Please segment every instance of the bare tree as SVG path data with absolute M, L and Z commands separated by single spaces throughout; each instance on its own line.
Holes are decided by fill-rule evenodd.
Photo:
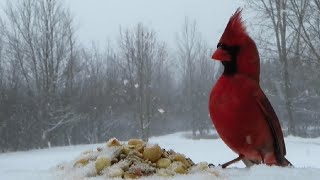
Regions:
M 320 1 L 318 0 L 307 1 L 297 0 L 290 0 L 295 19 L 297 19 L 298 23 L 291 23 L 292 27 L 298 32 L 300 33 L 304 41 L 306 42 L 310 49 L 312 54 L 315 56 L 315 63 L 319 64 L 320 55 L 319 50 L 318 52 L 319 47 L 317 43 L 320 38 L 320 24 L 319 26 L 320 20 L 319 16 L 320 12 Z M 297 24 L 296 26 L 294 25 Z
M 207 100 L 213 83 L 215 79 L 215 76 L 217 73 L 214 63 L 209 60 L 210 54 L 209 49 L 205 42 L 201 38 L 201 36 L 197 29 L 196 21 L 191 21 L 186 17 L 184 23 L 182 27 L 182 31 L 178 34 L 177 41 L 178 51 L 177 49 L 178 58 L 181 62 L 182 78 L 182 84 L 183 90 L 182 95 L 185 101 L 183 107 L 185 108 L 186 112 L 190 113 L 191 119 L 191 124 L 193 135 L 194 137 L 198 129 L 201 135 L 203 134 L 203 130 L 208 129 L 211 125 L 208 115 Z
M 191 22 L 186 17 L 181 32 L 177 37 L 178 57 L 181 63 L 182 75 L 183 85 L 185 85 L 183 88 L 185 92 L 184 94 L 185 98 L 186 105 L 185 107 L 187 112 L 191 113 L 191 123 L 192 131 L 194 136 L 196 135 L 197 111 L 195 107 L 195 98 L 193 95 L 195 91 L 195 79 L 196 57 L 198 54 L 197 45 L 199 41 L 199 35 L 197 31 L 197 26 L 195 21 Z
M 62 125 L 72 121 L 70 117 L 65 116 L 66 112 L 63 107 L 59 94 L 64 86 L 65 78 L 64 73 L 69 71 L 68 83 L 70 84 L 71 80 L 72 68 L 75 64 L 73 55 L 74 51 L 74 35 L 72 25 L 72 19 L 68 11 L 64 9 L 60 3 L 56 0 L 22 0 L 13 5 L 9 3 L 5 11 L 7 17 L 6 36 L 6 41 L 8 44 L 8 55 L 13 58 L 13 63 L 17 63 L 25 85 L 27 90 L 38 110 L 37 119 L 42 124 L 41 128 L 43 132 L 42 136 L 45 141 L 50 141 L 46 135 Z M 61 118 L 52 117 L 57 115 L 61 116 Z
M 283 99 L 285 108 L 287 113 L 281 119 L 288 119 L 288 133 L 291 134 L 307 136 L 307 128 L 313 128 L 318 126 L 317 119 L 318 115 L 317 110 L 319 106 L 313 99 L 318 99 L 319 93 L 319 85 L 316 79 L 319 79 L 320 75 L 318 70 L 320 66 L 319 61 L 319 48 L 318 44 L 320 28 L 319 9 L 319 4 L 318 0 L 312 0 L 308 1 L 300 0 L 261 0 L 257 1 L 248 1 L 249 6 L 254 9 L 259 18 L 260 22 L 254 25 L 259 29 L 263 29 L 258 40 L 263 50 L 263 59 L 275 59 L 274 64 L 266 63 L 261 64 L 272 68 L 281 72 L 281 74 L 275 73 L 265 75 L 275 80 L 271 83 L 275 84 L 275 88 L 278 92 L 277 96 Z M 264 78 L 263 82 L 271 81 L 270 78 Z M 276 76 L 282 76 L 281 80 Z M 283 82 L 283 88 L 280 86 Z M 276 54 L 276 58 L 272 57 Z
M 207 47 L 209 47 L 204 41 L 199 41 L 197 45 L 197 51 L 198 53 L 195 59 L 196 65 L 195 80 L 195 84 L 193 95 L 195 97 L 194 104 L 197 117 L 196 122 L 196 126 L 201 136 L 204 135 L 205 131 L 209 129 L 212 125 L 211 121 L 208 115 L 208 98 L 213 84 L 217 79 L 218 72 L 218 68 L 219 64 L 214 62 L 210 59 L 212 51 Z
M 135 29 L 131 30 L 128 29 L 124 31 L 120 30 L 120 39 L 119 43 L 123 60 L 124 60 L 123 69 L 125 73 L 124 81 L 128 82 L 129 87 L 130 95 L 134 99 L 133 107 L 135 107 L 134 113 L 134 117 L 137 121 L 139 125 L 139 131 L 142 139 L 148 140 L 150 125 L 152 121 L 157 110 L 157 99 L 152 89 L 153 84 L 152 80 L 154 79 L 156 69 L 163 65 L 163 63 L 167 57 L 166 56 L 166 50 L 165 45 L 157 40 L 155 33 L 151 30 L 149 30 L 141 24 L 138 24 Z
M 305 1 L 301 0 L 290 0 L 290 4 L 292 15 L 290 18 L 290 26 L 295 31 L 299 38 L 298 39 L 295 51 L 295 60 L 297 69 L 294 72 L 301 72 L 292 74 L 297 79 L 296 86 L 300 91 L 294 99 L 296 114 L 301 117 L 303 114 L 304 123 L 300 123 L 298 130 L 300 135 L 307 135 L 306 132 L 312 132 L 312 129 L 319 129 L 319 112 L 318 114 L 319 104 L 314 102 L 320 101 L 319 95 L 320 93 L 318 80 L 320 76 L 319 70 L 320 66 L 320 57 L 318 41 L 320 40 L 320 1 L 316 0 Z
M 279 61 L 281 65 L 282 75 L 282 79 L 284 84 L 283 93 L 284 97 L 283 98 L 285 102 L 285 107 L 287 112 L 288 126 L 288 130 L 289 134 L 295 134 L 295 122 L 293 117 L 292 102 L 292 79 L 290 79 L 289 70 L 289 52 L 292 51 L 292 31 L 288 27 L 288 0 L 265 0 L 253 1 L 249 0 L 248 3 L 252 9 L 256 10 L 257 12 L 261 12 L 265 18 L 263 22 L 265 24 L 260 25 L 272 30 L 274 34 L 274 39 L 269 39 L 269 44 L 275 44 L 276 50 L 271 48 L 269 52 L 276 52 Z M 269 21 L 270 25 L 264 22 L 265 20 Z

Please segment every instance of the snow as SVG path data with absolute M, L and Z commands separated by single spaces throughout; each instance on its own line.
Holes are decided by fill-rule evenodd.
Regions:
M 162 114 L 165 112 L 161 107 L 159 110 L 158 108 L 158 112 Z
M 285 139 L 287 147 L 287 158 L 294 164 L 294 168 L 271 167 L 263 165 L 255 166 L 249 169 L 244 167 L 243 163 L 238 163 L 227 169 L 215 168 L 210 172 L 197 171 L 190 175 L 181 175 L 171 178 L 175 180 L 187 180 L 195 179 L 200 180 L 219 179 L 233 179 L 237 180 L 252 179 L 287 179 L 294 180 L 302 179 L 315 180 L 320 178 L 320 138 L 311 139 L 307 139 L 289 136 Z M 57 147 L 49 149 L 38 150 L 34 150 L 23 152 L 6 153 L 0 154 L 0 180 L 17 180 L 28 179 L 37 180 L 48 179 L 50 180 L 61 179 L 57 174 L 57 165 L 74 161 L 82 152 L 90 150 L 95 150 L 103 144 L 94 144 L 90 145 L 83 145 L 64 147 Z M 210 163 L 217 164 L 225 162 L 237 156 L 228 149 L 221 139 L 208 139 L 194 140 L 186 139 L 186 133 L 177 133 L 159 137 L 153 137 L 149 140 L 151 144 L 158 144 L 163 148 L 172 149 L 189 157 L 196 163 L 205 161 Z M 152 180 L 161 180 L 168 178 L 156 177 L 147 177 L 141 179 Z M 102 177 L 97 178 L 89 178 L 93 180 L 106 179 Z M 69 179 L 65 177 L 64 179 Z
M 130 82 L 126 79 L 123 81 L 124 85 L 126 85 Z
M 139 84 L 135 84 L 134 87 L 137 88 L 139 87 Z

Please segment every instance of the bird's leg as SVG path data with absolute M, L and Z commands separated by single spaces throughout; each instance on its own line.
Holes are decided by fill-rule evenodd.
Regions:
M 243 159 L 244 156 L 242 155 L 238 155 L 240 156 L 232 160 L 221 165 L 222 168 L 225 168 L 230 165 Z
M 261 157 L 261 160 L 262 164 L 265 164 L 264 156 L 260 151 L 259 153 Z

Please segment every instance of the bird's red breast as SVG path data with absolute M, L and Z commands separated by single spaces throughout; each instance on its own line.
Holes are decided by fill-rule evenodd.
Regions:
M 211 92 L 209 104 L 210 115 L 216 129 L 223 140 L 235 153 L 244 155 L 248 159 L 256 162 L 267 161 L 266 163 L 273 164 L 278 164 L 274 152 L 274 137 L 269 127 L 266 113 L 272 114 L 275 112 L 269 112 L 271 111 L 269 106 L 262 109 L 261 104 L 267 105 L 261 101 L 266 101 L 265 95 L 256 81 L 243 75 L 227 76 L 222 75 Z M 281 145 L 281 149 L 285 152 L 282 132 L 277 118 L 270 122 L 275 128 L 275 133 Z M 282 156 L 286 155 L 282 152 Z

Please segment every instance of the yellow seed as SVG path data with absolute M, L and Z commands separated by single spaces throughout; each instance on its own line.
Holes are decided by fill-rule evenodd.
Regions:
M 139 144 L 137 145 L 133 148 L 139 152 L 143 152 L 144 150 L 144 144 Z
M 181 166 L 176 167 L 174 170 L 176 173 L 182 174 L 185 174 L 187 172 L 186 169 Z
M 172 170 L 166 169 L 157 169 L 156 172 L 156 174 L 160 176 L 169 178 L 170 177 L 174 176 L 174 172 L 170 171 Z
M 191 167 L 190 163 L 189 162 L 184 155 L 177 153 L 176 155 L 175 153 L 174 160 L 174 161 L 178 161 L 182 162 L 185 166 L 190 167 Z
M 185 174 L 187 172 L 186 167 L 182 162 L 177 161 L 173 162 L 170 166 L 169 169 L 171 169 L 175 172 L 181 174 Z
M 210 167 L 208 167 L 208 163 L 206 162 L 201 162 L 197 164 L 196 163 L 196 167 L 201 170 L 206 170 Z
M 171 160 L 167 158 L 163 158 L 159 159 L 156 163 L 156 167 L 161 168 L 165 168 L 169 167 L 170 163 L 171 165 Z
M 116 138 L 112 138 L 108 141 L 107 145 L 108 147 L 121 146 L 121 144 Z
M 130 146 L 124 146 L 122 150 L 122 152 L 126 155 L 128 155 L 131 150 L 129 147 Z
M 128 145 L 132 145 L 135 146 L 139 144 L 140 145 L 144 144 L 146 143 L 142 140 L 140 139 L 131 139 L 128 141 Z
M 159 145 L 152 145 L 154 146 L 146 147 L 145 148 L 143 153 L 143 157 L 145 160 L 149 160 L 154 163 L 155 162 L 158 160 L 159 160 L 162 155 L 162 151 Z
M 132 173 L 125 173 L 124 175 L 124 179 L 138 179 L 140 176 L 137 175 Z
M 89 162 L 89 160 L 87 159 L 82 159 L 78 160 L 77 162 L 75 162 L 74 166 L 84 166 L 88 164 Z
M 95 165 L 96 171 L 98 174 L 104 169 L 107 167 L 109 167 L 111 164 L 111 159 L 106 157 L 100 157 L 96 160 Z

